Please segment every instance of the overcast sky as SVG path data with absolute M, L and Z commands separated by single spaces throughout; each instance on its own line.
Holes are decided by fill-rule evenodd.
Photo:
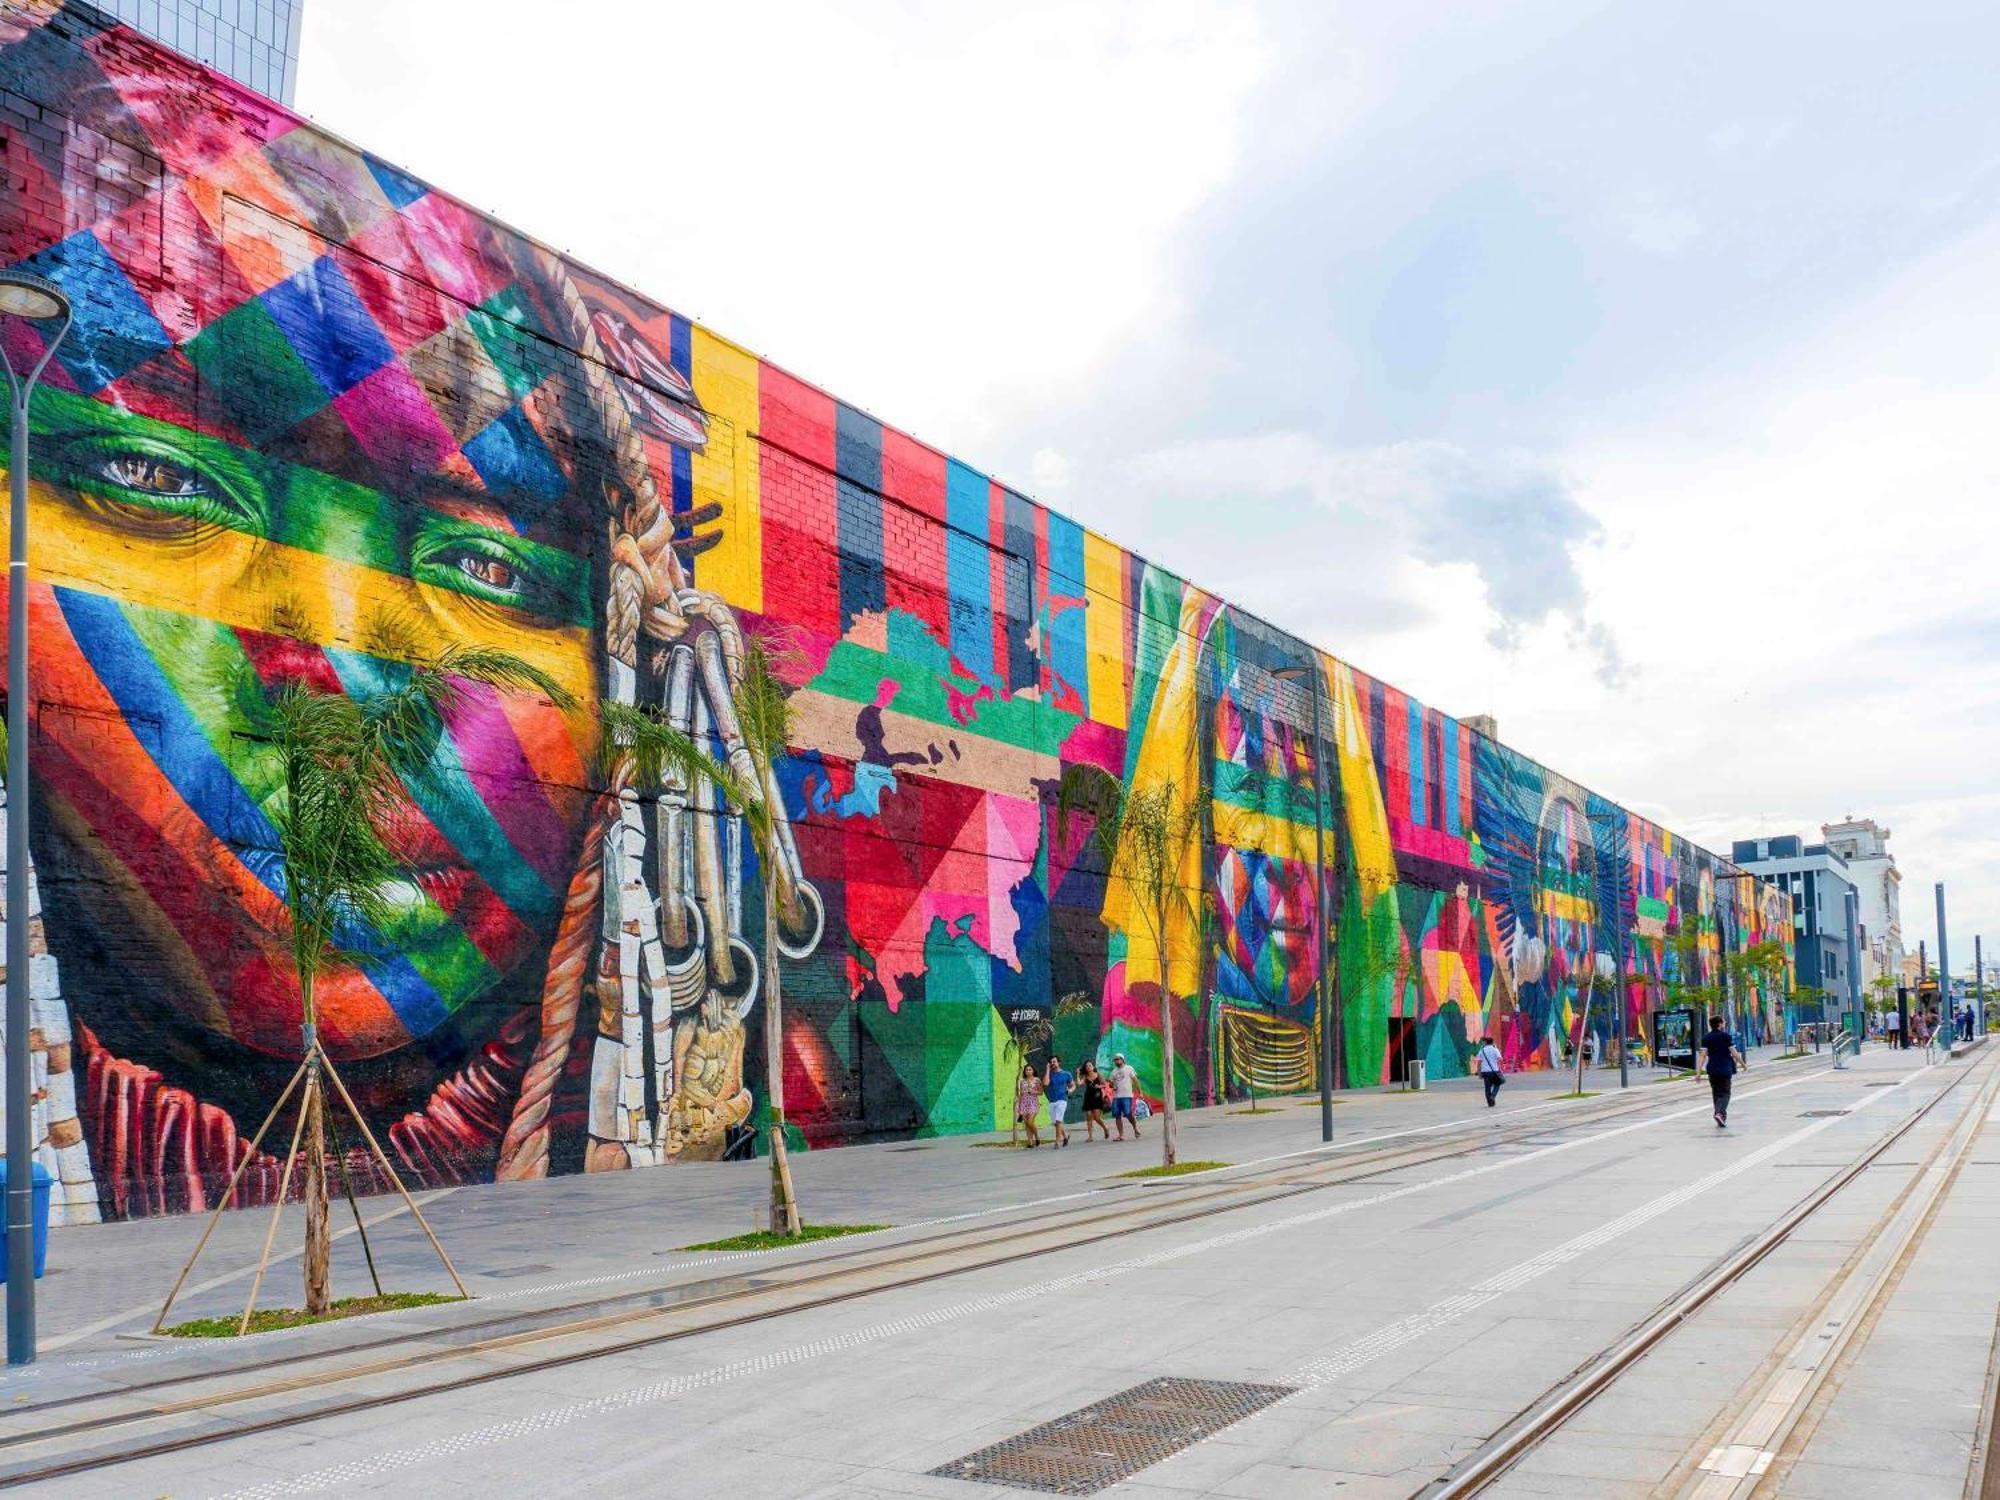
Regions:
M 2000 938 L 2000 505 L 2000 9 L 1981 3 L 1624 4 L 1504 3 L 743 3 L 318 0 L 306 7 L 299 104 L 324 124 L 640 288 L 794 371 L 1454 713 L 1494 712 L 1509 742 L 1710 846 L 1870 814 L 1894 829 L 1908 944 L 1933 936 L 1932 881 L 1950 885 L 1954 968 L 1967 969 L 1975 930 Z

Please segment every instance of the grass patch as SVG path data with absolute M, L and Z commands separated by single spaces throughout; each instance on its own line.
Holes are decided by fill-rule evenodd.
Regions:
M 1019 1140 L 1009 1140 L 977 1141 L 969 1143 L 975 1149 L 1028 1149 L 1029 1143 L 1024 1138 Z
M 252 1334 L 332 1321 L 386 1311 L 459 1302 L 465 1298 L 450 1294 L 405 1292 L 335 1300 L 328 1314 L 314 1317 L 297 1308 L 258 1309 L 252 1313 L 248 1330 Z M 192 1319 L 163 1330 L 167 1336 L 186 1338 L 228 1338 L 237 1336 L 241 1320 L 240 1315 Z
M 1599 1091 L 1571 1091 L 1551 1096 L 1555 1099 L 1585 1099 L 1599 1096 Z
M 1226 1162 L 1207 1160 L 1181 1161 L 1170 1166 L 1158 1165 L 1116 1174 L 1122 1178 L 1154 1178 L 1173 1177 L 1209 1171 L 1230 1166 Z
M 718 1240 L 679 1247 L 686 1251 L 754 1251 L 776 1249 L 805 1242 L 873 1232 L 890 1227 L 886 1225 L 807 1224 L 802 1226 L 799 1234 L 795 1236 L 764 1230 L 755 1231 Z

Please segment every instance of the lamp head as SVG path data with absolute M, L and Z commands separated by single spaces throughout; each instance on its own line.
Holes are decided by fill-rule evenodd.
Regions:
M 43 277 L 16 269 L 0 270 L 0 313 L 37 321 L 47 321 L 68 316 L 70 310 L 69 299 L 59 286 Z

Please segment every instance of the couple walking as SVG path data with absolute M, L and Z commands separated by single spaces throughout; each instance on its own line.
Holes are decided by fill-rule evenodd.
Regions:
M 1705 1069 L 1711 1086 L 1714 1119 L 1718 1128 L 1726 1128 L 1734 1075 L 1744 1063 L 1743 1054 L 1721 1016 L 1711 1016 L 1709 1020 L 1709 1030 L 1702 1039 L 1701 1046 L 1706 1055 Z M 1480 1046 L 1475 1065 L 1484 1086 L 1486 1105 L 1491 1108 L 1496 1106 L 1498 1093 L 1505 1081 L 1503 1055 L 1489 1036 Z
M 1136 1109 L 1137 1074 L 1122 1054 L 1115 1055 L 1113 1069 L 1108 1078 L 1100 1073 L 1094 1061 L 1085 1061 L 1080 1080 L 1063 1068 L 1059 1056 L 1052 1055 L 1039 1076 L 1031 1063 L 1024 1063 L 1017 1086 L 1016 1119 L 1026 1130 L 1029 1147 L 1039 1147 L 1040 1139 L 1036 1119 L 1041 1099 L 1046 1093 L 1055 1144 L 1059 1149 L 1070 1143 L 1065 1123 L 1071 1091 L 1081 1088 L 1088 1140 L 1100 1129 L 1109 1141 L 1112 1127 L 1105 1120 L 1106 1105 L 1117 1127 L 1118 1139 L 1123 1140 L 1126 1123 L 1131 1122 L 1134 1139 L 1140 1134 Z

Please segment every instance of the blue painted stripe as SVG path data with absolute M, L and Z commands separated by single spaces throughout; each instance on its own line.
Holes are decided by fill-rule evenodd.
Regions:
M 981 681 L 996 688 L 1001 686 L 994 659 L 990 550 L 987 544 L 990 484 L 988 478 L 955 460 L 948 460 L 946 492 L 947 519 L 946 558 L 951 624 L 951 645 L 954 656 Z
M 1409 815 L 1413 823 L 1419 826 L 1427 826 L 1425 788 L 1429 770 L 1425 763 L 1423 736 L 1425 709 L 1413 698 L 1405 697 L 1407 723 L 1409 787 Z
M 1387 770 L 1388 753 L 1386 729 L 1386 696 L 1384 684 L 1378 679 L 1368 678 L 1366 691 L 1370 754 L 1373 760 L 1377 785 L 1385 788 L 1389 785 Z
M 1058 678 L 1074 689 L 1088 714 L 1089 700 L 1087 625 L 1087 604 L 1057 613 L 1052 624 L 1051 663 Z M 1084 532 L 1077 523 L 1052 513 L 1048 517 L 1050 593 L 1078 600 L 1086 599 L 1084 579 Z
M 58 587 L 54 594 L 71 634 L 130 725 L 148 723 L 158 725 L 157 745 L 145 747 L 176 792 L 219 843 L 241 849 L 276 850 L 279 846 L 275 827 L 215 750 L 117 603 L 101 596 Z M 423 1035 L 448 1015 L 440 998 L 418 971 L 371 930 L 363 928 L 340 939 L 367 956 L 361 968 L 412 1035 Z M 243 861 L 241 866 L 281 901 L 286 893 L 278 865 L 261 861 Z
M 1444 719 L 1442 724 L 1445 794 L 1443 800 L 1446 830 L 1455 837 L 1464 837 L 1464 831 L 1461 813 L 1461 796 L 1463 769 L 1460 751 L 1460 727 L 1456 720 Z

